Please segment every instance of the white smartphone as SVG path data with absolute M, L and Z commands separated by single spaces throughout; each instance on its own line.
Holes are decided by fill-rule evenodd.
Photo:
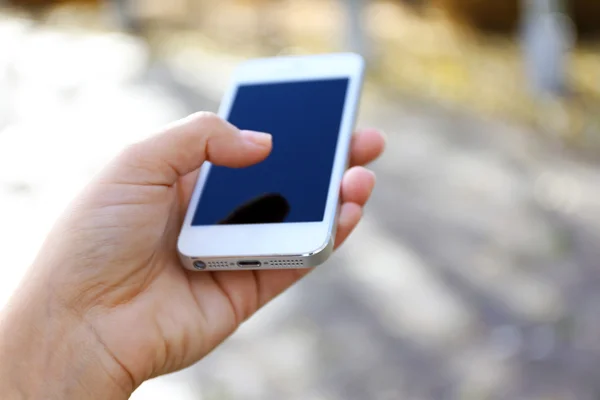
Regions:
M 239 128 L 270 133 L 273 138 L 272 152 L 265 160 L 253 166 L 239 169 L 227 168 L 206 163 L 202 167 L 178 241 L 178 251 L 184 267 L 191 270 L 279 269 L 313 267 L 324 262 L 332 254 L 336 228 L 341 180 L 349 162 L 349 150 L 362 88 L 364 65 L 363 57 L 350 53 L 307 56 L 287 56 L 253 60 L 243 63 L 234 73 L 233 83 L 226 92 L 218 114 Z

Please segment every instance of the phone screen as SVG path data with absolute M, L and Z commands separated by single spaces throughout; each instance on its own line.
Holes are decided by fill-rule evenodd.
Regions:
M 239 224 L 318 222 L 323 220 L 345 100 L 349 82 L 348 78 L 243 85 L 238 87 L 228 118 L 229 122 L 241 129 L 267 132 L 273 136 L 273 149 L 269 156 L 259 164 L 239 169 L 211 165 L 192 223 L 196 226 L 224 224 L 232 225 Z

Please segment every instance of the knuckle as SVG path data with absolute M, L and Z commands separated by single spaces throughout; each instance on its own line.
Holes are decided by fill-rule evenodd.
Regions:
M 206 111 L 202 111 L 195 114 L 195 120 L 200 124 L 209 128 L 216 127 L 222 124 L 223 120 L 215 113 Z
M 148 167 L 147 163 L 144 156 L 146 152 L 144 144 L 145 143 L 139 142 L 129 144 L 125 147 L 119 152 L 114 160 L 117 166 L 121 168 L 128 168 L 143 169 Z
M 125 146 L 120 152 L 117 157 L 118 160 L 130 160 L 139 158 L 139 156 L 143 149 L 143 144 L 140 142 L 134 142 L 136 143 L 131 143 Z

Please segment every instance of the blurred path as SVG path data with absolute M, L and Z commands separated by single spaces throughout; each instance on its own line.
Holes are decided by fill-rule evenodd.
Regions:
M 596 399 L 600 393 L 597 374 L 600 369 L 600 278 L 598 271 L 600 232 L 600 174 L 597 168 L 542 142 L 526 129 L 420 104 L 367 97 L 360 125 L 378 125 L 389 133 L 389 150 L 375 168 L 379 174 L 376 194 L 359 229 L 334 259 L 262 311 L 202 364 L 144 385 L 134 398 L 227 399 Z M 58 213 L 95 171 L 126 143 L 139 139 L 162 124 L 198 109 L 214 110 L 235 60 L 211 56 L 196 49 L 183 52 L 158 64 L 149 65 L 146 46 L 128 36 L 31 31 L 19 21 L 0 22 L 0 204 L 0 241 L 4 263 L 0 273 L 0 304 L 14 286 Z

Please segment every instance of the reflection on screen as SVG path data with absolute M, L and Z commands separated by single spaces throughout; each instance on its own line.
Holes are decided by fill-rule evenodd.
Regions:
M 228 120 L 241 129 L 267 132 L 273 135 L 273 150 L 266 160 L 256 165 L 241 169 L 212 166 L 191 225 L 276 223 L 287 222 L 317 222 L 323 220 L 331 174 L 347 89 L 349 81 L 345 78 L 322 80 L 239 86 Z

